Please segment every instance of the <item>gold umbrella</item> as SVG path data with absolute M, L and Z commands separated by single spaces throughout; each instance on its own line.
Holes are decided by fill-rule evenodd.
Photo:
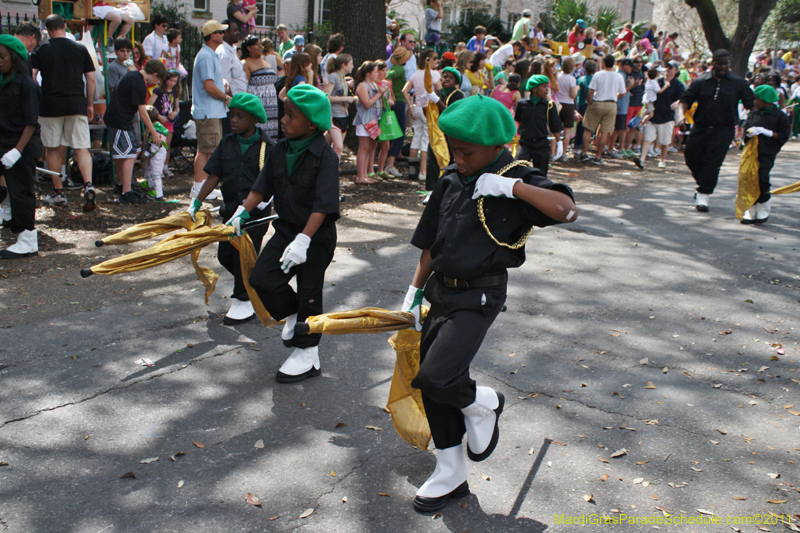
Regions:
M 745 146 L 740 162 L 740 166 L 738 174 L 738 184 L 737 195 L 735 201 L 735 206 L 736 218 L 742 219 L 745 212 L 756 203 L 760 194 L 760 190 L 758 180 L 758 172 L 759 168 L 758 157 L 758 137 L 754 136 Z
M 427 109 L 427 116 L 429 143 L 432 149 L 440 170 L 439 178 L 444 172 L 444 168 L 450 164 L 450 156 L 445 136 L 438 126 L 439 114 L 439 110 L 438 105 L 428 101 Z M 426 61 L 424 77 L 424 82 L 425 90 L 429 93 L 434 91 L 431 72 L 430 61 Z
M 800 181 L 796 182 L 796 183 L 779 188 L 771 191 L 770 194 L 775 195 L 787 194 L 789 193 L 800 192 Z
M 135 225 L 127 229 L 104 238 L 95 242 L 95 246 L 99 247 L 108 244 L 125 244 L 139 241 L 183 228 L 190 231 L 203 227 L 211 227 L 212 217 L 210 210 L 206 209 L 196 212 L 196 221 L 192 221 L 189 213 L 185 211 L 156 220 Z

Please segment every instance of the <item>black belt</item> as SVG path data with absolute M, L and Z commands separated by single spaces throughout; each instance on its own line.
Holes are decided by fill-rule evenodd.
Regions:
M 473 280 L 459 280 L 438 272 L 434 274 L 440 282 L 449 288 L 458 289 L 465 289 L 491 287 L 501 285 L 507 283 L 508 277 L 506 271 L 502 274 L 472 279 Z
M 617 103 L 617 101 L 611 100 L 593 100 L 593 103 L 606 103 L 610 102 Z

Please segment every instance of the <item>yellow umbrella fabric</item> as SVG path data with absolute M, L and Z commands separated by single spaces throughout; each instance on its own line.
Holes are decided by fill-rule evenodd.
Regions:
M 346 311 L 329 313 L 310 317 L 305 321 L 308 325 L 310 334 L 322 333 L 335 335 L 355 333 L 376 333 L 401 330 L 414 326 L 415 321 L 412 313 L 393 311 L 371 307 Z
M 759 168 L 758 157 L 758 137 L 754 136 L 745 146 L 740 162 L 740 166 L 738 176 L 738 188 L 735 202 L 736 218 L 742 219 L 744 212 L 756 203 L 760 194 L 760 189 L 758 181 L 758 172 Z
M 775 195 L 787 194 L 789 193 L 800 192 L 800 181 L 796 182 L 796 183 L 779 188 L 771 191 L 770 194 Z
M 427 116 L 429 143 L 432 149 L 440 170 L 440 175 L 436 177 L 441 177 L 444 172 L 444 168 L 450 164 L 450 156 L 445 136 L 438 126 L 439 114 L 439 110 L 438 105 L 429 101 L 427 107 Z M 429 93 L 434 91 L 430 66 L 430 61 L 426 62 L 424 80 L 425 90 Z
M 208 210 L 201 210 L 196 213 L 196 221 L 192 221 L 189 213 L 185 211 L 156 220 L 135 225 L 125 230 L 106 237 L 102 239 L 102 243 L 108 245 L 126 244 L 143 240 L 183 228 L 189 231 L 202 227 L 211 227 L 212 216 Z
M 410 444 L 422 450 L 428 450 L 431 437 L 430 429 L 426 416 L 420 390 L 411 387 L 411 382 L 419 371 L 420 357 L 420 345 L 421 333 L 412 328 L 399 331 L 390 338 L 389 342 L 396 351 L 396 362 L 390 388 L 389 396 L 386 407 L 391 414 L 394 427 L 400 436 Z

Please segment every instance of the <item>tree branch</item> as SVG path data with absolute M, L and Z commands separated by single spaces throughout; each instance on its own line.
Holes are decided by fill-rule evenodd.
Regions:
M 686 5 L 696 10 L 701 21 L 708 45 L 711 50 L 715 50 L 721 48 L 730 48 L 731 41 L 725 34 L 719 19 L 716 8 L 712 0 L 684 0 Z M 741 0 L 740 5 L 740 12 L 744 3 L 750 3 L 745 0 Z M 741 28 L 742 21 L 741 17 L 739 23 Z

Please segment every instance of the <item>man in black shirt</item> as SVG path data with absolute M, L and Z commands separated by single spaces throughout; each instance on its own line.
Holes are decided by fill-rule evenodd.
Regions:
M 686 162 L 697 184 L 695 198 L 697 211 L 708 212 L 709 198 L 717 184 L 720 169 L 735 134 L 735 126 L 739 123 L 738 106 L 740 100 L 746 109 L 752 109 L 754 104 L 754 94 L 745 80 L 729 72 L 730 62 L 730 53 L 722 48 L 713 53 L 711 70 L 697 77 L 681 98 L 682 110 L 684 114 L 697 101 L 698 106 L 693 116 L 694 125 L 687 141 L 685 152 Z
M 552 133 L 558 141 L 562 137 L 563 127 L 558 111 L 554 103 L 546 98 L 549 81 L 547 77 L 542 75 L 534 75 L 529 78 L 526 84 L 526 91 L 530 91 L 530 98 L 519 100 L 516 111 L 516 119 L 519 123 L 519 145 L 516 158 L 530 161 L 534 167 L 540 170 L 545 177 L 547 176 L 550 157 L 550 143 L 548 136 Z
M 51 38 L 36 50 L 31 57 L 32 75 L 34 80 L 40 72 L 42 76 L 42 102 L 40 114 L 41 136 L 46 152 L 46 157 L 49 169 L 58 172 L 62 167 L 61 146 L 69 146 L 74 150 L 84 184 L 84 211 L 92 211 L 96 206 L 95 199 L 96 193 L 92 185 L 92 159 L 89 152 L 90 144 L 88 117 L 94 116 L 93 105 L 95 93 L 95 67 L 87 48 L 66 38 L 65 21 L 59 16 L 54 14 L 47 17 L 44 24 Z M 63 193 L 61 177 L 53 176 L 54 191 L 42 199 L 53 205 L 67 205 L 67 200 Z
M 124 204 L 136 204 L 147 203 L 147 200 L 131 192 L 131 181 L 135 161 L 140 150 L 134 131 L 133 121 L 137 111 L 152 140 L 160 138 L 154 127 L 146 110 L 147 91 L 146 84 L 157 85 L 166 77 L 165 65 L 160 60 L 149 60 L 142 71 L 129 71 L 119 82 L 104 117 L 111 146 L 111 156 L 114 161 L 116 174 L 122 184 L 122 194 L 119 201 Z

